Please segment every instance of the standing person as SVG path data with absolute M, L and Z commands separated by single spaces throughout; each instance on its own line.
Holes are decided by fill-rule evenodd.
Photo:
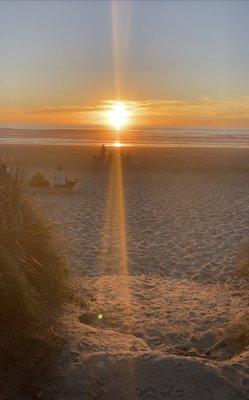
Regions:
M 106 149 L 104 145 L 102 144 L 99 156 L 99 160 L 102 161 L 106 161 Z
M 59 165 L 58 164 L 55 174 L 55 186 L 61 187 L 66 186 L 67 186 L 67 179 L 66 172 L 61 169 L 63 168 Z

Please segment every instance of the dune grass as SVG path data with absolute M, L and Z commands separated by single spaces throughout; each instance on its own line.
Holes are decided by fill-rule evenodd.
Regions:
M 66 266 L 63 257 L 58 251 L 54 241 L 54 235 L 52 226 L 40 213 L 33 201 L 25 192 L 25 170 L 20 164 L 10 165 L 7 175 L 0 177 L 0 216 L 1 220 L 0 229 L 0 321 L 9 323 L 15 321 L 30 321 L 35 319 L 42 307 L 47 301 L 57 297 L 62 291 L 64 281 L 66 274 Z
M 243 255 L 243 256 L 238 268 L 238 271 L 239 275 L 243 276 L 244 279 L 248 281 L 249 281 L 249 243 L 247 240 L 246 244 L 245 242 L 242 249 Z
M 242 316 L 244 317 L 240 317 L 229 323 L 225 331 L 225 341 L 230 344 L 235 346 L 241 351 L 242 351 L 246 350 L 249 345 L 249 312 Z
M 241 315 L 237 318 L 229 323 L 226 327 L 224 334 L 225 342 L 237 347 L 241 351 L 246 350 L 249 345 L 249 314 L 247 310 L 241 317 Z M 237 272 L 239 276 L 244 278 L 246 282 L 246 288 L 248 288 L 247 282 L 249 282 L 249 242 L 247 241 L 243 243 L 242 249 L 242 257 L 240 262 L 238 268 Z

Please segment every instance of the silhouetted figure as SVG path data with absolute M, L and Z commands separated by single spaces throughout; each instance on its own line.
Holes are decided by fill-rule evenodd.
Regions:
M 102 161 L 106 161 L 106 147 L 103 145 L 102 144 L 99 156 L 99 160 Z
M 94 155 L 92 156 L 92 160 L 91 162 L 94 170 L 97 171 L 106 171 L 112 165 L 114 156 L 113 152 L 107 152 L 106 146 L 102 144 L 100 148 L 99 153 L 98 155 Z
M 32 187 L 49 187 L 49 183 L 45 178 L 40 172 L 37 172 L 32 178 L 29 184 Z

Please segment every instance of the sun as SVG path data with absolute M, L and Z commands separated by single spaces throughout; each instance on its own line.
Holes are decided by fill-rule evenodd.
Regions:
M 126 106 L 125 103 L 121 102 L 116 102 L 113 106 L 111 110 L 108 115 L 110 124 L 115 127 L 115 128 L 118 132 L 128 121 L 128 111 Z
M 120 142 L 117 141 L 113 143 L 112 146 L 118 148 L 122 147 L 124 145 Z

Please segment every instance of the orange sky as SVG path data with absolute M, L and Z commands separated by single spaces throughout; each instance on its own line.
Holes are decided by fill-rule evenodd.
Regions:
M 164 100 L 124 101 L 129 115 L 126 128 L 131 128 L 135 126 L 151 125 L 179 127 L 189 126 L 222 127 L 249 127 L 249 98 L 239 99 L 241 100 L 225 99 L 221 100 L 208 98 L 202 98 L 195 101 L 180 101 Z M 57 126 L 61 125 L 74 126 L 94 125 L 105 126 L 109 126 L 108 114 L 115 102 L 111 100 L 107 100 L 86 106 L 54 107 L 34 107 L 21 109 L 5 108 L 0 108 L 0 122 L 2 125 L 11 123 L 14 124 L 45 124 Z
M 134 1 L 130 0 L 108 1 L 97 0 L 93 1 L 17 1 L 0 2 L 0 46 L 1 54 L 0 77 L 0 126 L 23 125 L 79 127 L 86 125 L 107 125 L 107 114 L 115 99 L 125 101 L 130 115 L 127 127 L 146 125 L 154 125 L 174 127 L 249 127 L 249 57 L 248 46 L 249 24 L 249 3 L 234 1 Z

